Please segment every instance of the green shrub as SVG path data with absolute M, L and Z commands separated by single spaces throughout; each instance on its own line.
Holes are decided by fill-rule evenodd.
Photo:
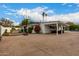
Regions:
M 21 29 L 20 28 L 19 33 L 22 33 L 23 31 L 23 29 Z
M 79 25 L 75 24 L 73 24 L 69 26 L 69 29 L 72 30 L 79 31 Z
M 28 28 L 28 33 L 32 33 L 33 27 L 32 26 Z

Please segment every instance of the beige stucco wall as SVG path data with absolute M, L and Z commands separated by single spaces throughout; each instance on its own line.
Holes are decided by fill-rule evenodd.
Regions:
M 11 27 L 4 27 L 5 31 L 7 28 L 7 32 L 10 32 L 11 31 Z

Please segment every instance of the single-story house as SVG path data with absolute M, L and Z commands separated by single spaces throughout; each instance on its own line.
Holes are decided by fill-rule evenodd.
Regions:
M 49 33 L 56 32 L 58 35 L 59 32 L 63 33 L 64 31 L 65 24 L 63 22 L 59 21 L 51 21 L 47 22 L 31 22 L 31 24 L 33 27 L 33 29 L 35 25 L 39 25 L 41 29 L 41 31 L 39 32 L 44 33 Z M 33 33 L 35 33 L 34 30 Z

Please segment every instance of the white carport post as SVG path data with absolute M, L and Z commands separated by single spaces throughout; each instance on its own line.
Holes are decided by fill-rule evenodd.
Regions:
M 0 42 L 2 38 L 1 29 L 1 24 L 0 26 Z
M 58 23 L 56 23 L 56 33 L 58 36 Z
M 61 35 L 63 32 L 63 25 L 61 23 Z
M 41 31 L 44 35 L 46 33 L 45 26 L 45 24 L 43 23 L 40 24 L 41 30 Z

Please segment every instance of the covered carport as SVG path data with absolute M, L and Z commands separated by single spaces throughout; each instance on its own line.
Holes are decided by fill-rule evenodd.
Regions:
M 41 23 L 41 29 L 42 33 L 49 33 L 56 32 L 57 36 L 58 35 L 60 31 L 61 35 L 64 31 L 64 26 L 65 26 L 63 22 L 59 21 L 53 21 L 49 22 L 45 22 Z

